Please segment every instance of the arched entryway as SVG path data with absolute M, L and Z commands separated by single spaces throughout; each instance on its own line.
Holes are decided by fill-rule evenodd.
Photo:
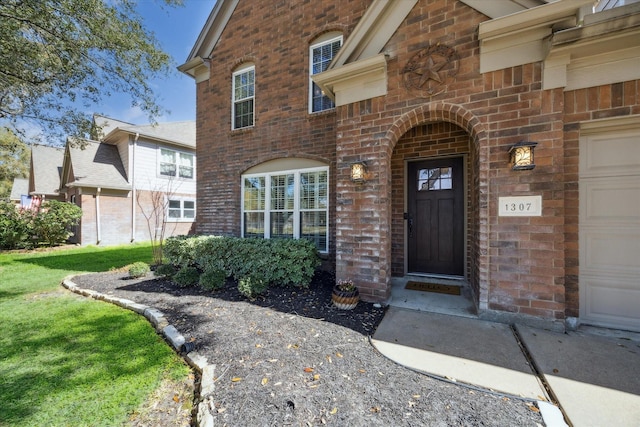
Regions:
M 388 135 L 392 141 L 389 167 L 391 180 L 391 265 L 392 283 L 397 283 L 397 278 L 404 278 L 403 284 L 412 277 L 427 278 L 436 283 L 458 282 L 469 288 L 464 290 L 473 303 L 474 309 L 482 306 L 482 300 L 488 297 L 483 289 L 482 267 L 486 244 L 480 225 L 487 214 L 480 190 L 483 180 L 481 176 L 481 141 L 485 134 L 480 122 L 468 112 L 456 106 L 445 104 L 428 104 L 403 115 L 394 125 Z

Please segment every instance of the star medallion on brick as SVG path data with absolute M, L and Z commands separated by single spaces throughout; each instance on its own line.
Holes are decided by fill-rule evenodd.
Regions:
M 458 57 L 454 49 L 443 45 L 433 45 L 421 50 L 410 59 L 402 71 L 404 84 L 408 90 L 420 96 L 430 97 L 438 94 L 444 91 L 446 85 L 454 78 L 457 73 L 458 67 Z

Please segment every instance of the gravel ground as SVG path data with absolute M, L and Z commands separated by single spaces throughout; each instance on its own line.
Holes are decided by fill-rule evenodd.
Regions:
M 265 296 L 252 301 L 240 295 L 232 282 L 218 292 L 179 288 L 169 281 L 156 278 L 128 279 L 125 273 L 102 273 L 77 276 L 73 280 L 79 287 L 132 300 L 159 309 L 187 340 L 193 342 L 200 353 L 207 355 L 209 363 L 215 365 L 215 426 L 312 426 L 321 425 L 352 426 L 544 426 L 539 410 L 530 403 L 480 391 L 437 380 L 397 365 L 379 354 L 368 341 L 384 315 L 384 309 L 362 302 L 353 310 L 346 311 L 333 308 L 330 297 L 333 277 L 326 273 L 317 275 L 309 289 L 271 288 Z M 172 425 L 158 422 L 157 414 L 153 425 Z M 157 405 L 166 410 L 170 403 Z

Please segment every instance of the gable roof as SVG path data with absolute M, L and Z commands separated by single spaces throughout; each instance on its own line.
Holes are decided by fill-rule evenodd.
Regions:
M 100 140 L 108 143 L 115 142 L 124 134 L 135 136 L 136 135 L 164 143 L 192 148 L 196 147 L 196 128 L 195 121 L 168 122 L 155 124 L 137 125 L 114 119 L 104 116 L 94 115 L 94 121 L 101 129 Z
M 63 181 L 63 185 L 69 187 L 79 187 L 104 188 L 124 190 L 130 190 L 132 186 L 128 183 L 126 173 L 116 146 L 88 140 L 84 140 L 79 144 L 67 143 Z M 74 181 L 66 181 L 71 178 Z M 80 144 L 84 148 L 79 148 Z
M 352 34 L 339 51 L 350 51 L 341 55 L 346 59 L 339 65 L 344 65 L 350 57 L 353 51 L 357 52 L 357 58 L 363 59 L 377 54 L 395 31 L 402 20 L 398 22 L 397 18 L 402 14 L 397 12 L 406 10 L 405 17 L 418 0 L 372 0 L 371 4 L 365 14 Z M 185 63 L 179 66 L 178 70 L 194 78 L 199 82 L 209 78 L 208 64 L 213 58 L 213 51 L 240 0 L 218 0 L 201 31 Z M 491 18 L 495 18 L 539 6 L 556 0 L 503 0 L 499 1 L 477 0 L 460 0 L 464 3 Z M 365 52 L 359 51 L 357 47 L 366 48 Z
M 64 155 L 64 149 L 56 147 L 40 145 L 34 145 L 31 150 L 30 187 L 30 194 L 35 195 L 42 195 L 57 196 L 59 193 L 61 173 Z
M 29 180 L 25 178 L 14 178 L 12 187 L 10 195 L 10 200 L 15 201 L 20 201 L 22 195 L 27 195 L 29 187 Z

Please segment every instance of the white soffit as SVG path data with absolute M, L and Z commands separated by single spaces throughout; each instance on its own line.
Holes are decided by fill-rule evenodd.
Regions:
M 217 0 L 214 7 L 196 41 L 185 63 L 179 66 L 178 70 L 195 78 L 198 83 L 209 78 L 209 71 L 208 62 L 211 58 L 212 53 L 236 7 L 240 0 Z
M 460 0 L 464 3 L 492 19 L 504 16 L 509 15 L 543 5 L 551 2 L 553 0 Z
M 543 75 L 543 89 L 550 89 L 562 87 L 566 90 L 570 90 L 638 79 L 640 78 L 640 4 L 637 3 L 590 15 L 585 21 L 586 25 L 555 33 L 550 42 L 549 52 L 544 62 Z

